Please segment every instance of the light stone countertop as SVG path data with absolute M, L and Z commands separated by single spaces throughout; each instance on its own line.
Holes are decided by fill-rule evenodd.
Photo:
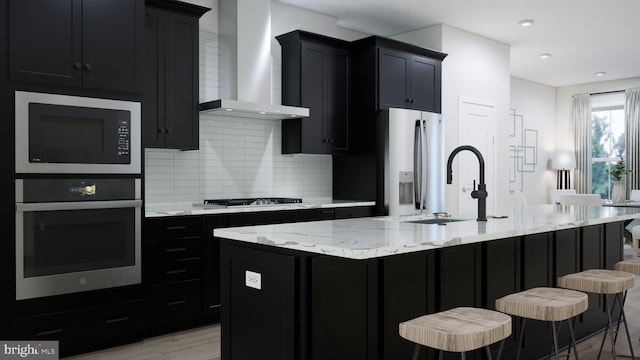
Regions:
M 214 236 L 234 240 L 354 259 L 367 259 L 439 248 L 444 247 L 560 230 L 598 224 L 636 219 L 640 217 L 640 208 L 610 207 L 579 207 L 556 205 L 534 205 L 532 206 L 513 208 L 507 218 L 499 219 L 490 218 L 487 222 L 478 222 L 474 219 L 449 223 L 445 225 L 413 223 L 406 221 L 433 218 L 432 216 L 399 218 L 383 217 L 376 217 L 257 226 L 214 229 Z
M 294 210 L 327 208 L 352 207 L 367 206 L 374 206 L 375 202 L 344 200 L 318 199 L 310 199 L 309 201 L 305 200 L 303 203 L 293 204 L 267 205 L 258 205 L 236 206 L 227 207 L 223 206 L 206 208 L 199 204 L 195 205 L 191 203 L 174 204 L 164 205 L 152 205 L 145 208 L 145 218 L 156 217 L 195 215 L 230 214 L 235 213 Z

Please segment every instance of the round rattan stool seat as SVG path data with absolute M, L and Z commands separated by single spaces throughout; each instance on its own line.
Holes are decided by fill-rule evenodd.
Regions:
M 500 312 L 470 307 L 460 307 L 444 311 L 422 316 L 399 324 L 399 332 L 400 336 L 415 343 L 436 349 L 452 352 L 465 352 L 481 348 L 505 339 L 511 334 L 511 317 Z
M 508 295 L 496 300 L 496 310 L 512 315 L 520 317 L 544 321 L 561 321 L 569 319 L 586 311 L 588 307 L 588 294 L 578 291 L 557 288 L 539 287 Z

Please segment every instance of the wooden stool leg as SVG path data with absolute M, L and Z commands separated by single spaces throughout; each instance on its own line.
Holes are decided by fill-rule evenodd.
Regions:
M 438 350 L 439 355 L 438 358 L 439 360 L 443 360 L 444 351 L 440 350 Z
M 413 356 L 412 358 L 413 360 L 417 360 L 418 358 L 419 351 L 421 346 L 420 344 L 416 344 L 414 350 Z

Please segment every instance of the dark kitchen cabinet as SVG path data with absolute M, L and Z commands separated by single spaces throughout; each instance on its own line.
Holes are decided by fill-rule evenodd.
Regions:
M 231 289 L 223 294 L 222 301 L 225 329 L 222 333 L 222 358 L 242 360 L 257 359 L 274 359 L 291 360 L 295 359 L 297 333 L 295 320 L 296 316 L 296 257 L 275 252 L 264 252 L 240 246 L 229 245 L 225 242 L 222 248 L 222 262 L 221 266 L 223 289 Z
M 372 36 L 353 42 L 352 46 L 354 77 L 354 111 L 359 110 L 375 111 L 393 107 L 406 108 L 441 113 L 441 64 L 447 54 L 379 36 Z
M 174 1 L 147 0 L 145 23 L 144 79 L 142 113 L 143 121 L 143 143 L 145 147 L 156 148 L 170 148 L 187 150 L 199 148 L 199 127 L 198 112 L 199 90 L 198 86 L 199 68 L 199 42 L 198 27 L 199 17 L 210 9 Z
M 351 56 L 348 42 L 298 30 L 276 37 L 282 47 L 282 101 L 284 105 L 309 107 L 309 118 L 282 119 L 282 153 L 291 153 L 330 154 L 336 151 L 348 150 L 349 144 L 348 137 L 351 113 Z
M 144 316 L 144 299 L 133 300 L 98 306 L 12 319 L 10 323 L 12 333 L 11 338 L 19 340 L 50 341 L 60 341 L 60 355 L 66 356 L 112 346 L 119 345 L 143 338 Z
M 94 0 L 29 1 L 11 0 L 9 4 L 9 76 L 13 80 L 97 89 L 136 92 L 140 91 L 140 77 L 142 65 L 144 10 L 144 0 L 112 0 L 108 1 Z
M 147 218 L 144 221 L 143 232 L 142 269 L 143 283 L 147 292 L 149 305 L 147 311 L 149 315 L 147 333 L 153 335 L 191 327 L 202 323 L 202 299 L 203 283 L 202 254 L 203 250 L 202 235 L 202 216 L 181 216 L 177 217 Z
M 381 108 L 394 107 L 440 112 L 441 106 L 441 60 L 436 59 L 381 47 L 378 51 L 379 63 L 379 98 L 378 103 Z
M 204 243 L 203 271 L 203 316 L 206 322 L 216 322 L 220 321 L 220 306 L 221 302 L 220 283 L 220 239 L 213 236 L 214 229 L 228 226 L 228 215 L 205 215 L 203 218 L 203 233 L 202 235 Z

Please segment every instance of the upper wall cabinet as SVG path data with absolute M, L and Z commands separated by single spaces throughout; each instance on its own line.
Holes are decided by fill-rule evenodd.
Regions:
M 97 89 L 136 92 L 140 92 L 140 75 L 143 44 L 144 0 L 58 0 L 54 1 L 42 0 L 9 0 L 10 79 L 14 80 Z
M 282 119 L 282 153 L 329 154 L 349 148 L 348 137 L 350 119 L 351 73 L 351 55 L 348 42 L 303 31 L 294 31 L 276 37 L 282 47 L 282 104 L 293 106 L 309 107 L 309 118 Z
M 375 36 L 353 42 L 354 64 L 354 93 L 359 97 L 355 101 L 376 110 L 385 109 L 389 107 L 407 108 L 441 113 L 441 64 L 446 54 L 394 40 Z
M 143 123 L 143 142 L 145 147 L 190 150 L 199 148 L 199 121 L 198 112 L 199 90 L 199 17 L 211 9 L 176 1 L 164 0 L 147 0 L 145 23 L 145 65 L 143 74 L 144 82 L 142 111 Z
M 379 63 L 379 103 L 381 107 L 396 107 L 440 112 L 441 102 L 440 92 L 441 86 L 441 61 L 409 53 L 379 47 L 378 51 Z

